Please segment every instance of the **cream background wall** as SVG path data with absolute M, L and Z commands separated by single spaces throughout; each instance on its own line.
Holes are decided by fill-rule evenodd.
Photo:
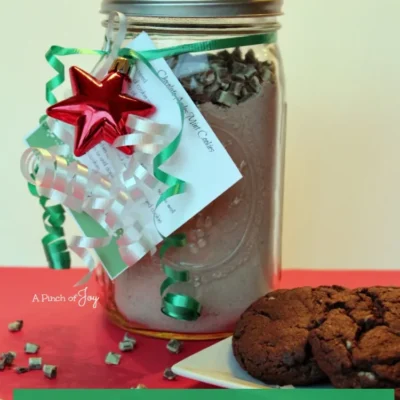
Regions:
M 399 0 L 305 0 L 286 0 L 280 43 L 286 66 L 289 109 L 287 140 L 287 158 L 284 213 L 283 264 L 288 268 L 400 269 L 400 192 L 399 188 L 400 162 L 400 79 L 399 24 L 400 4 Z M 2 154 L 0 161 L 1 192 L 0 217 L 2 232 L 0 244 L 0 265 L 44 266 L 45 262 L 40 243 L 43 233 L 40 208 L 28 192 L 19 171 L 19 159 L 24 147 L 22 137 L 32 129 L 45 108 L 44 83 L 54 74 L 44 61 L 44 53 L 51 44 L 97 48 L 101 46 L 104 32 L 100 25 L 99 0 L 20 0 L 3 7 L 3 19 L 0 27 L 2 54 L 0 65 L 0 95 Z M 95 60 L 87 56 L 78 59 L 82 68 L 90 68 Z M 69 234 L 79 233 L 70 220 L 65 227 Z M 73 265 L 81 265 L 78 259 Z

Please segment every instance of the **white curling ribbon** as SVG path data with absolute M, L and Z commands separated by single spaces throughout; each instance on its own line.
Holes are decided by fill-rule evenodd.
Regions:
M 50 129 L 55 136 L 67 145 L 68 153 L 65 155 L 69 155 L 73 147 L 74 137 L 74 128 L 73 126 L 52 118 L 48 117 L 47 119 L 47 123 Z M 64 98 L 70 97 L 69 95 Z
M 158 180 L 155 179 L 153 175 L 149 173 L 145 167 L 141 164 L 140 163 L 135 170 L 135 176 L 151 189 L 155 189 L 158 184 Z
M 152 155 L 157 154 L 165 144 L 165 139 L 171 126 L 164 124 L 160 124 L 149 119 L 143 118 L 133 115 L 129 115 L 126 123 L 127 131 L 131 132 L 116 139 L 113 144 L 114 148 L 129 146 L 135 146 L 135 153 L 138 154 L 142 153 Z M 141 193 L 137 186 L 138 180 L 152 190 L 156 190 L 161 184 L 137 159 L 135 156 L 131 157 L 126 167 L 121 163 L 116 153 L 109 152 L 109 160 L 114 170 L 116 181 L 120 182 L 132 198 L 136 198 L 138 201 L 145 198 L 143 192 Z M 154 254 L 156 250 L 152 248 L 151 253 Z
M 137 182 L 138 179 L 140 181 L 149 188 L 154 190 L 157 185 L 161 185 L 157 179 L 139 162 L 137 161 L 135 157 L 132 157 L 128 165 L 125 169 L 121 171 L 122 178 L 121 179 L 124 183 L 125 187 L 129 189 L 133 187 Z
M 96 78 L 102 79 L 108 72 L 113 62 L 118 55 L 118 53 L 126 36 L 127 30 L 127 18 L 125 14 L 115 11 L 114 11 L 109 14 L 108 25 L 107 23 L 106 41 L 103 50 L 109 53 L 105 59 L 101 58 L 97 64 L 94 69 Z M 98 70 L 99 64 L 100 66 L 103 61 L 102 67 Z M 117 30 L 115 30 L 115 21 L 117 24 Z
M 128 265 L 133 265 L 136 263 L 148 253 L 150 248 L 154 247 L 148 240 L 144 235 L 140 239 L 130 244 L 123 246 L 122 244 L 120 247 L 120 253 L 122 258 L 126 261 Z M 118 244 L 122 243 L 121 239 L 117 241 L 117 245 Z
M 146 197 L 141 189 L 137 186 L 140 182 L 153 190 L 155 190 L 162 184 L 154 178 L 142 164 L 137 161 L 135 156 L 131 157 L 126 169 L 122 163 L 118 162 L 117 155 L 111 152 L 109 155 L 109 159 L 115 171 L 115 181 L 120 182 L 129 194 L 130 198 L 134 199 L 138 202 L 146 199 Z M 126 215 L 123 218 L 126 224 L 133 223 L 135 222 L 132 218 L 136 210 L 130 210 L 128 206 L 124 210 Z M 157 250 L 155 245 L 151 245 L 151 248 L 148 250 L 153 257 Z M 138 246 L 131 248 L 138 252 Z M 133 259 L 127 255 L 127 257 L 131 263 Z
M 69 245 L 71 250 L 84 260 L 89 269 L 89 275 L 84 277 L 79 284 L 90 278 L 91 273 L 95 267 L 95 262 L 88 249 L 94 249 L 108 245 L 111 241 L 116 230 L 122 228 L 124 232 L 117 242 L 122 260 L 130 267 L 149 252 L 154 253 L 156 248 L 147 238 L 143 226 L 135 219 L 134 212 L 138 200 L 143 198 L 138 194 L 134 199 L 120 186 L 118 190 L 113 182 L 99 173 L 90 170 L 85 166 L 76 162 L 68 164 L 64 157 L 52 154 L 47 150 L 39 148 L 29 148 L 23 154 L 21 160 L 21 170 L 24 177 L 37 187 L 38 193 L 77 212 L 86 212 L 108 232 L 108 236 L 103 238 L 74 237 Z
M 93 238 L 74 236 L 71 240 L 69 246 L 70 250 L 76 254 L 82 260 L 89 270 L 89 272 L 79 281 L 73 286 L 77 287 L 86 283 L 90 280 L 92 273 L 96 267 L 96 263 L 90 252 L 91 251 L 86 250 L 89 248 L 94 249 L 108 245 L 110 241 L 110 238 Z
M 71 155 L 71 153 L 70 146 L 66 144 L 60 144 L 62 145 L 57 145 L 47 148 L 47 150 L 51 153 L 55 153 L 65 158 L 66 158 Z
M 144 229 L 140 222 L 136 220 L 135 222 L 126 229 L 123 236 L 118 240 L 118 244 L 122 246 L 126 246 L 135 241 L 139 240 L 141 236 L 141 233 Z
M 150 254 L 153 255 L 155 254 L 157 250 L 155 246 L 147 239 L 146 235 L 141 234 L 145 229 L 137 219 L 134 220 L 136 221 L 129 225 L 128 229 L 124 231 L 124 235 L 118 239 L 117 244 L 122 248 L 135 249 L 134 254 L 141 254 L 140 258 L 147 254 L 148 250 L 145 250 L 150 248 Z M 132 257 L 129 260 L 131 265 L 135 264 L 138 260 L 135 261 Z M 132 253 L 126 255 L 125 257 L 131 257 Z
M 159 190 L 164 185 L 156 179 L 137 159 L 138 157 L 131 157 L 128 164 L 125 168 L 122 163 L 118 162 L 116 154 L 109 153 L 109 160 L 110 160 L 115 172 L 115 179 L 120 182 L 129 194 L 131 198 L 135 198 L 138 202 L 141 199 L 146 199 L 144 194 L 138 186 L 139 181 L 153 191 Z
M 129 115 L 126 124 L 127 130 L 131 132 L 116 139 L 113 145 L 114 147 L 135 146 L 135 150 L 147 154 L 154 155 L 158 153 L 165 143 L 165 138 L 170 126 L 165 124 L 160 124 L 148 119 L 139 117 L 135 115 Z

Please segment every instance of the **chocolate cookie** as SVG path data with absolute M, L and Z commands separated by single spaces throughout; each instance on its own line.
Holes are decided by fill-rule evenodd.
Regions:
M 267 383 L 281 385 L 309 385 L 325 380 L 326 376 L 317 364 L 308 341 L 309 333 L 326 317 L 326 311 L 340 305 L 349 298 L 351 291 L 335 286 L 314 288 L 306 287 L 289 290 L 280 290 L 270 293 L 253 303 L 243 314 L 237 324 L 233 338 L 233 350 L 235 357 L 239 363 L 250 375 Z
M 310 332 L 309 339 L 313 354 L 319 366 L 329 378 L 334 386 L 340 388 L 400 388 L 400 288 L 379 287 L 355 289 L 350 298 L 332 307 L 319 327 Z M 397 390 L 396 396 L 400 395 Z

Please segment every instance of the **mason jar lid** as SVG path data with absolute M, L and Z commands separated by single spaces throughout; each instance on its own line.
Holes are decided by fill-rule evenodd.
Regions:
M 252 16 L 273 16 L 280 15 L 283 2 L 283 0 L 102 0 L 101 12 L 107 14 L 113 11 L 117 11 L 129 16 L 146 17 L 194 18 L 222 18 Z

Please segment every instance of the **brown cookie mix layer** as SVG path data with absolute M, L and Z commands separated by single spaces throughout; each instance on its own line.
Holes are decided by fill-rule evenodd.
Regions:
M 235 357 L 239 363 L 250 375 L 267 383 L 281 385 L 309 385 L 323 381 L 327 378 L 318 365 L 312 353 L 308 341 L 309 333 L 319 325 L 326 317 L 326 313 L 331 309 L 339 307 L 352 297 L 355 302 L 358 296 L 341 287 L 334 286 L 313 288 L 305 287 L 289 290 L 279 290 L 268 294 L 254 303 L 247 309 L 238 322 L 233 337 L 233 350 Z
M 351 297 L 341 304 L 337 303 L 335 307 L 331 307 L 325 318 L 318 327 L 310 332 L 309 339 L 313 354 L 319 366 L 329 378 L 334 386 L 340 388 L 400 388 L 400 288 L 390 287 L 373 287 L 354 290 Z M 399 396 L 398 389 L 395 396 Z

